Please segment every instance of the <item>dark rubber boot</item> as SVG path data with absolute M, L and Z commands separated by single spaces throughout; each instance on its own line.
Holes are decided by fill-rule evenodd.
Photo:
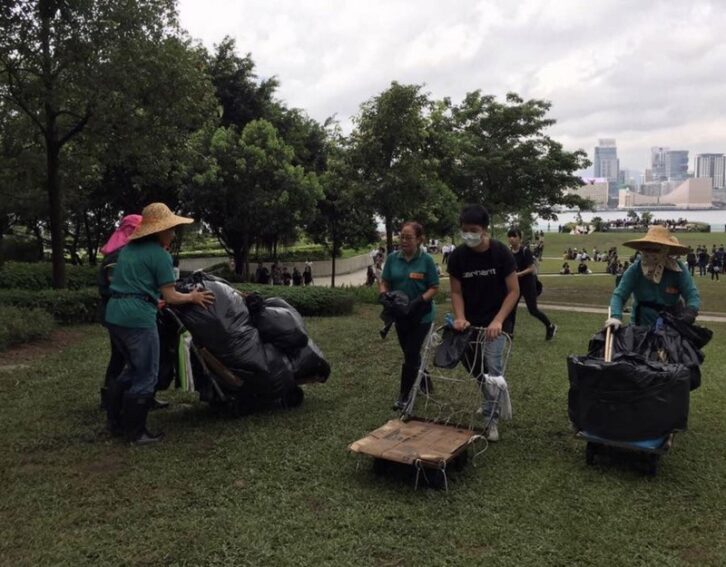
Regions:
M 112 436 L 121 436 L 123 433 L 123 425 L 122 416 L 124 401 L 124 397 L 125 387 L 115 381 L 101 391 L 105 390 L 105 399 L 107 419 L 106 429 L 110 432 Z
M 124 395 L 124 408 L 123 412 L 124 424 L 124 433 L 128 441 L 135 445 L 144 445 L 159 442 L 163 437 L 163 433 L 155 435 L 149 432 L 146 428 L 146 420 L 153 400 L 153 396 L 139 396 L 128 394 Z

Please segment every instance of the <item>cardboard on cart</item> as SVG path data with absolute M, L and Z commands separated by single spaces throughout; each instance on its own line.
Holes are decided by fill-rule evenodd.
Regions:
M 400 463 L 414 465 L 418 460 L 423 465 L 436 466 L 449 461 L 465 450 L 477 435 L 473 430 L 414 419 L 407 421 L 394 419 L 349 446 L 349 451 Z

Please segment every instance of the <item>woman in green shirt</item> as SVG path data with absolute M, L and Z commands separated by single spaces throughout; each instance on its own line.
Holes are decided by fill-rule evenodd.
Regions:
M 152 203 L 143 210 L 141 223 L 131 235 L 128 243 L 120 252 L 110 287 L 110 297 L 104 318 L 112 340 L 124 358 L 125 366 L 108 393 L 107 408 L 109 428 L 114 435 L 124 433 L 129 441 L 136 444 L 147 444 L 161 440 L 162 434 L 152 435 L 146 428 L 146 418 L 152 403 L 159 368 L 159 338 L 156 322 L 158 300 L 162 298 L 169 304 L 193 303 L 203 307 L 213 301 L 213 295 L 209 291 L 176 292 L 172 257 L 166 250 L 172 242 L 176 225 L 192 223 L 193 219 L 177 216 L 163 203 Z
M 639 251 L 640 255 L 624 273 L 620 282 L 613 293 L 610 304 L 611 315 L 604 325 L 617 330 L 621 324 L 624 305 L 632 294 L 633 298 L 631 322 L 637 325 L 651 326 L 655 323 L 661 311 L 677 312 L 685 320 L 691 323 L 696 319 L 700 305 L 700 296 L 687 266 L 682 262 L 676 259 L 677 255 L 686 254 L 689 250 L 672 236 L 666 227 L 657 225 L 650 227 L 645 237 L 625 242 L 624 245 Z
M 400 389 L 399 397 L 394 405 L 394 409 L 403 409 L 408 399 L 411 388 L 415 382 L 421 361 L 420 352 L 424 341 L 430 329 L 435 316 L 433 300 L 439 286 L 439 279 L 435 263 L 432 257 L 422 250 L 423 238 L 423 228 L 418 222 L 407 222 L 402 227 L 400 233 L 400 250 L 389 255 L 384 266 L 379 290 L 382 294 L 391 291 L 402 291 L 409 297 L 409 316 L 396 321 L 395 326 L 400 346 L 404 355 L 404 361 L 401 368 Z

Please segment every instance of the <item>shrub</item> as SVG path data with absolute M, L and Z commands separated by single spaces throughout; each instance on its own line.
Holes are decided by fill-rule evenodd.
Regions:
M 4 236 L 0 241 L 0 259 L 4 261 L 37 262 L 42 260 L 42 246 L 37 239 L 31 237 L 9 236 Z
M 59 324 L 76 324 L 96 322 L 98 317 L 98 308 L 100 299 L 97 288 L 86 288 L 77 290 L 44 290 L 36 291 L 24 289 L 0 289 L 0 306 L 13 306 L 26 309 L 41 309 L 52 316 Z
M 52 288 L 52 265 L 48 262 L 35 263 L 7 262 L 0 269 L 0 289 L 13 289 L 40 290 Z M 76 290 L 87 288 L 96 285 L 99 266 L 82 266 L 67 264 L 66 268 L 67 284 L 69 289 Z
M 352 313 L 355 300 L 355 296 L 345 290 L 320 287 L 292 287 L 250 284 L 240 284 L 234 286 L 244 292 L 257 292 L 264 297 L 279 297 L 285 300 L 298 310 L 304 316 L 327 316 L 348 315 Z
M 0 327 L 0 351 L 6 350 L 10 346 L 48 337 L 55 326 L 55 322 L 52 316 L 42 309 L 26 309 L 9 306 L 0 306 L 0 319 L 2 323 Z

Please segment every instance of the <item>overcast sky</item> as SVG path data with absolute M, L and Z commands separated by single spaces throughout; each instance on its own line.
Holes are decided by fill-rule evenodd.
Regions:
M 251 53 L 260 76 L 277 76 L 281 84 L 278 94 L 289 106 L 301 108 L 318 121 L 334 114 L 347 126 L 361 103 L 385 89 L 393 81 L 423 84 L 434 99 L 449 96 L 457 103 L 465 93 L 477 89 L 500 97 L 511 90 L 527 98 L 545 98 L 553 103 L 551 115 L 558 122 L 549 133 L 569 149 L 584 148 L 590 157 L 598 138 L 616 138 L 621 167 L 643 171 L 648 166 L 651 145 L 690 150 L 691 163 L 696 152 L 726 152 L 726 2 L 715 0 L 448 0 L 178 0 L 182 27 L 210 48 L 228 34 L 236 39 L 240 53 Z

